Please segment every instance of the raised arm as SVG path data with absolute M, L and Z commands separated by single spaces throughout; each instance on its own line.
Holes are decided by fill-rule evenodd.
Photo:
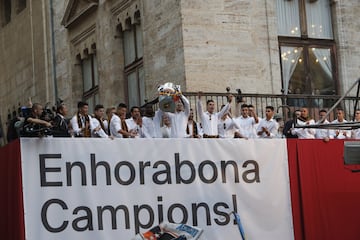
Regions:
M 181 96 L 180 96 L 184 104 L 184 111 L 187 117 L 188 116 L 190 115 L 190 105 L 189 101 L 185 96 L 181 94 Z
M 230 94 L 228 97 L 228 102 L 221 110 L 218 115 L 218 118 L 221 119 L 230 109 L 230 105 L 232 101 L 233 97 L 234 96 Z
M 43 125 L 45 127 L 50 127 L 52 126 L 51 123 L 44 120 L 43 120 L 36 118 L 29 117 L 27 120 L 28 122 L 36 124 Z
M 203 110 L 203 106 L 201 100 L 201 92 L 198 93 L 197 106 L 197 111 L 201 121 L 202 122 L 203 115 L 204 111 Z

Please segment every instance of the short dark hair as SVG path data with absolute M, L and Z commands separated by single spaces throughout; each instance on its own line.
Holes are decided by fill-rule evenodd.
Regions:
M 206 103 L 207 105 L 212 102 L 213 104 L 214 102 L 214 100 L 210 99 L 209 100 L 208 99 Z
M 88 103 L 83 101 L 79 101 L 77 105 L 78 109 L 79 109 L 85 106 L 88 106 Z
M 57 105 L 56 112 L 59 113 L 60 113 L 60 111 L 64 108 L 65 104 L 63 103 L 61 103 Z
M 99 104 L 97 104 L 94 109 L 96 111 L 100 109 L 103 109 L 105 107 L 103 105 Z
M 43 105 L 39 104 L 41 103 L 33 103 L 32 107 L 32 111 L 38 110 L 37 109 L 38 107 Z
M 246 104 L 242 104 L 241 107 L 241 109 L 250 107 Z
M 266 106 L 265 109 L 271 109 L 269 110 L 274 111 L 274 107 L 272 106 Z
M 118 108 L 118 109 L 121 108 L 127 108 L 127 105 L 124 103 L 119 103 Z
M 328 112 L 324 109 L 322 109 L 318 112 L 321 113 L 323 112 L 326 113 Z
M 139 109 L 140 111 L 140 107 L 136 106 L 132 106 L 134 107 L 131 107 L 130 112 L 133 112 L 134 109 Z

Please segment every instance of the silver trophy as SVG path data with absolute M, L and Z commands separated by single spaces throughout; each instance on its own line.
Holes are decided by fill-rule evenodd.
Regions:
M 180 85 L 176 85 L 172 83 L 168 82 L 164 84 L 159 86 L 158 90 L 159 96 L 159 107 L 162 111 L 166 112 L 170 112 L 174 113 L 175 111 L 175 102 L 179 100 L 181 92 L 180 89 Z

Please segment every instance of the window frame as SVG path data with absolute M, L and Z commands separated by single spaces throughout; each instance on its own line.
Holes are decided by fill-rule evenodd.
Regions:
M 335 94 L 338 94 L 339 90 L 338 72 L 337 63 L 337 59 L 336 44 L 333 40 L 329 40 L 307 39 L 305 40 L 300 38 L 282 37 L 278 36 L 279 50 L 279 55 L 281 60 L 281 47 L 303 47 L 304 49 L 308 49 L 313 47 L 318 48 L 326 48 L 330 49 L 331 55 L 330 53 L 332 68 L 332 75 L 335 87 Z M 305 72 L 308 73 L 310 72 L 309 57 L 308 51 L 303 51 L 304 56 Z M 308 82 L 304 83 L 304 85 L 310 87 L 311 79 L 309 77 Z M 281 74 L 282 82 L 282 88 L 284 91 L 284 83 L 283 74 Z M 283 73 L 283 67 L 281 63 L 281 73 Z M 311 89 L 306 89 L 308 93 Z
M 299 6 L 299 15 L 300 31 L 300 35 L 301 39 L 310 39 L 309 36 L 307 23 L 306 6 L 306 1 L 309 1 L 307 0 L 298 0 Z M 334 34 L 334 27 L 331 23 L 332 31 Z M 333 14 L 331 10 L 331 21 L 333 18 Z M 330 8 L 332 6 L 331 2 L 329 1 Z M 318 1 L 320 0 L 316 0 L 314 2 Z M 333 37 L 334 39 L 334 36 Z
M 27 4 L 27 0 L 17 0 L 16 13 L 18 14 L 24 10 L 25 8 L 26 10 Z
M 13 6 L 12 0 L 4 0 L 0 1 L 1 4 L 0 9 L 0 14 L 1 20 L 0 18 L 1 24 L 1 26 L 4 26 L 10 23 L 12 19 L 13 9 L 12 10 Z M 9 4 L 8 6 L 6 5 Z
M 87 99 L 94 98 L 94 104 L 97 104 L 96 99 L 96 95 L 100 94 L 99 93 L 99 78 L 97 82 L 98 83 L 96 86 L 96 81 L 95 77 L 99 75 L 94 73 L 99 70 L 97 68 L 97 63 L 95 66 L 95 58 L 97 57 L 95 53 L 88 54 L 88 55 L 86 59 L 90 59 L 91 67 L 91 88 L 85 91 L 85 87 L 84 70 L 84 59 L 81 60 L 81 67 L 82 79 L 83 91 L 82 89 L 83 94 L 82 98 L 86 101 Z
M 306 0 L 298 0 L 299 8 L 300 37 L 280 36 L 278 34 L 279 55 L 281 71 L 281 80 L 282 92 L 284 92 L 284 84 L 283 67 L 281 63 L 281 47 L 303 47 L 304 49 L 308 49 L 312 47 L 319 48 L 326 48 L 330 49 L 330 54 L 332 69 L 332 77 L 334 82 L 335 90 L 335 94 L 339 94 L 340 86 L 338 76 L 338 67 L 337 50 L 335 41 L 333 35 L 333 39 L 309 38 L 308 30 L 307 26 L 306 5 Z M 305 72 L 310 75 L 310 69 L 309 56 L 308 51 L 303 51 L 304 56 Z M 309 92 L 311 87 L 311 77 L 303 84 L 307 87 L 306 91 Z M 331 24 L 332 30 L 334 30 L 333 19 L 333 15 L 331 10 Z M 330 0 L 329 2 L 330 6 L 331 6 Z
M 126 93 L 125 95 L 127 100 L 127 103 L 130 104 L 130 94 L 131 94 L 129 90 L 129 76 L 135 72 L 136 72 L 137 90 L 137 101 L 136 105 L 142 105 L 143 97 L 145 96 L 141 96 L 141 93 L 146 90 L 145 89 L 141 89 L 141 81 L 140 77 L 139 70 L 144 67 L 143 64 L 143 54 L 139 58 L 139 54 L 138 49 L 139 51 L 138 41 L 137 30 L 141 25 L 140 16 L 138 12 L 137 14 L 137 18 L 135 22 L 131 23 L 128 18 L 127 25 L 127 29 L 123 30 L 124 31 L 129 31 L 133 34 L 133 38 L 132 38 L 134 42 L 133 44 L 134 48 L 133 50 L 135 53 L 135 57 L 134 61 L 124 66 L 124 74 Z M 122 33 L 123 39 L 123 45 L 124 59 L 126 58 L 125 53 L 126 52 L 125 47 L 125 40 L 124 35 L 126 34 Z M 141 36 L 141 40 L 143 39 Z M 124 63 L 125 65 L 125 60 Z

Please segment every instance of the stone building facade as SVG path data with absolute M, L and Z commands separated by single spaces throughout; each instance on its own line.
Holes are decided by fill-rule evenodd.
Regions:
M 313 2 L 326 2 L 331 13 L 332 38 L 324 41 L 330 46 L 332 63 L 331 71 L 336 93 L 340 95 L 360 76 L 360 21 L 357 17 L 360 10 L 359 0 L 195 0 L 38 0 L 0 0 L 0 6 L 0 80 L 1 124 L 4 129 L 9 114 L 20 105 L 25 105 L 29 97 L 35 102 L 54 104 L 57 98 L 64 100 L 70 108 L 70 114 L 76 112 L 76 102 L 82 99 L 94 104 L 101 103 L 107 106 L 114 106 L 121 102 L 126 102 L 130 105 L 140 104 L 155 97 L 157 86 L 166 82 L 171 82 L 181 85 L 182 91 L 224 92 L 227 85 L 232 89 L 241 88 L 244 93 L 277 94 L 284 92 L 284 67 L 282 63 L 282 44 L 304 43 L 306 48 L 321 41 L 314 41 L 305 33 L 293 41 L 289 36 L 281 37 L 278 32 L 279 15 L 278 4 L 282 1 L 290 4 L 296 2 L 300 7 Z

